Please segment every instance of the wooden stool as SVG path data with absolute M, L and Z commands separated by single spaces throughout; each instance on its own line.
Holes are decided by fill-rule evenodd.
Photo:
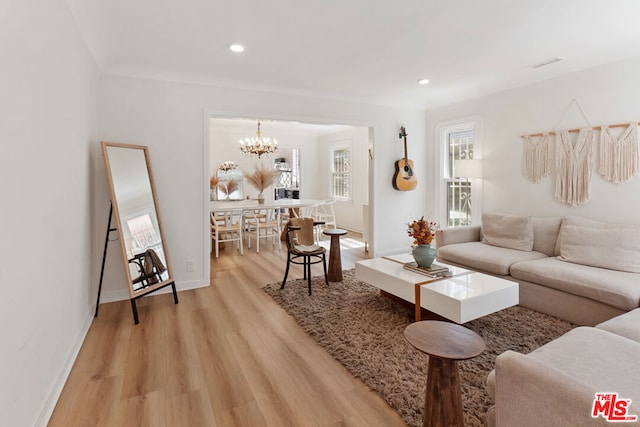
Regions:
M 429 356 L 423 427 L 450 426 L 456 426 L 463 427 L 463 417 L 459 370 L 456 361 L 469 359 L 479 355 L 485 350 L 485 342 L 477 333 L 457 324 L 440 321 L 422 321 L 410 324 L 404 331 L 405 338 L 412 346 Z
M 331 237 L 330 246 L 328 277 L 329 281 L 335 282 L 339 282 L 343 280 L 341 261 L 341 254 L 339 238 L 343 235 L 347 234 L 347 230 L 339 229 L 325 229 L 322 233 Z

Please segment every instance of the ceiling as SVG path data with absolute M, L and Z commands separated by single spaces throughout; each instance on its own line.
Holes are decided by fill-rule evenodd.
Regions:
M 640 54 L 640 0 L 398 0 L 331 0 L 311 1 L 289 0 L 254 1 L 242 0 L 66 0 L 102 72 L 137 77 L 210 84 L 408 107 L 431 108 L 528 84 Z M 227 49 L 234 42 L 245 44 L 245 52 L 236 55 Z M 563 61 L 535 69 L 529 67 L 556 57 Z M 416 84 L 419 78 L 428 78 L 430 83 L 423 86 Z

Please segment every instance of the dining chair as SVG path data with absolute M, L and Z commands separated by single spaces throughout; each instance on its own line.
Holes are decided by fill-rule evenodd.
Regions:
M 286 234 L 287 258 L 286 268 L 284 277 L 280 290 L 285 287 L 291 264 L 303 265 L 303 278 L 307 280 L 308 284 L 308 294 L 312 295 L 311 278 L 311 265 L 322 262 L 323 266 L 324 276 L 326 285 L 329 285 L 327 273 L 326 256 L 326 249 L 314 243 L 314 227 L 320 224 L 312 218 L 307 217 L 305 218 L 292 218 L 287 224 Z
M 336 199 L 328 199 L 324 201 L 324 203 L 320 204 L 316 207 L 315 216 L 315 220 L 323 224 L 318 226 L 315 229 L 316 236 L 316 240 L 318 243 L 321 239 L 323 229 L 337 228 L 336 215 L 333 207 L 336 202 Z
M 227 242 L 236 242 L 236 246 L 242 256 L 243 254 L 243 215 L 241 210 L 234 211 L 231 211 L 218 215 L 211 211 L 211 238 L 215 245 L 215 255 L 218 259 L 219 253 L 220 243 Z
M 137 277 L 133 279 L 132 283 L 135 290 L 142 288 L 161 282 L 163 279 L 162 275 L 166 270 L 164 263 L 153 249 L 148 249 L 144 252 L 138 253 L 128 260 L 129 264 L 134 265 L 137 270 Z
M 282 229 L 279 218 L 276 216 L 277 209 L 265 209 L 263 210 L 253 210 L 245 211 L 244 218 L 244 230 L 246 234 L 248 248 L 251 248 L 251 243 L 252 237 L 255 237 L 256 243 L 256 252 L 259 253 L 260 243 L 260 239 L 266 239 L 271 238 L 273 247 L 277 245 L 279 250 L 282 249 L 280 237 Z

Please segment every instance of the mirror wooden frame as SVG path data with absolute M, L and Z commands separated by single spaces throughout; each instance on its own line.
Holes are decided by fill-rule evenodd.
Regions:
M 109 232 L 117 230 L 118 236 L 133 314 L 134 321 L 137 325 L 139 321 L 136 303 L 137 299 L 168 286 L 172 287 L 174 303 L 178 304 L 178 299 L 160 213 L 158 207 L 158 202 L 152 170 L 148 147 L 139 145 L 109 142 L 101 142 L 101 147 L 111 198 L 111 205 L 100 278 L 100 282 L 95 316 L 97 316 L 104 271 L 104 267 L 109 239 Z M 134 247 L 128 248 L 124 228 L 126 224 L 123 220 L 119 204 L 122 195 L 118 196 L 114 178 L 112 163 L 109 152 L 109 148 L 138 150 L 143 153 L 148 183 L 144 182 L 143 187 L 148 184 L 153 202 L 153 213 L 148 214 L 155 230 L 156 226 L 160 238 L 161 254 L 158 258 L 166 270 L 166 278 L 163 272 L 147 275 L 144 270 L 149 258 L 143 260 L 144 253 L 149 252 L 155 257 L 157 253 L 145 247 L 136 249 L 146 250 L 133 255 Z M 133 278 L 131 265 L 135 265 L 140 271 L 140 277 Z M 112 216 L 115 216 L 115 227 L 112 227 Z M 151 275 L 155 279 L 150 281 Z M 144 280 L 140 280 L 144 275 Z

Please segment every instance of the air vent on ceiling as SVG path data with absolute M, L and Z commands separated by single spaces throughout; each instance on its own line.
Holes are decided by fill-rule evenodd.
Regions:
M 530 68 L 535 69 L 549 65 L 555 63 L 562 61 L 565 58 L 561 58 L 555 57 L 557 58 L 552 58 L 539 63 L 534 64 L 530 66 Z

